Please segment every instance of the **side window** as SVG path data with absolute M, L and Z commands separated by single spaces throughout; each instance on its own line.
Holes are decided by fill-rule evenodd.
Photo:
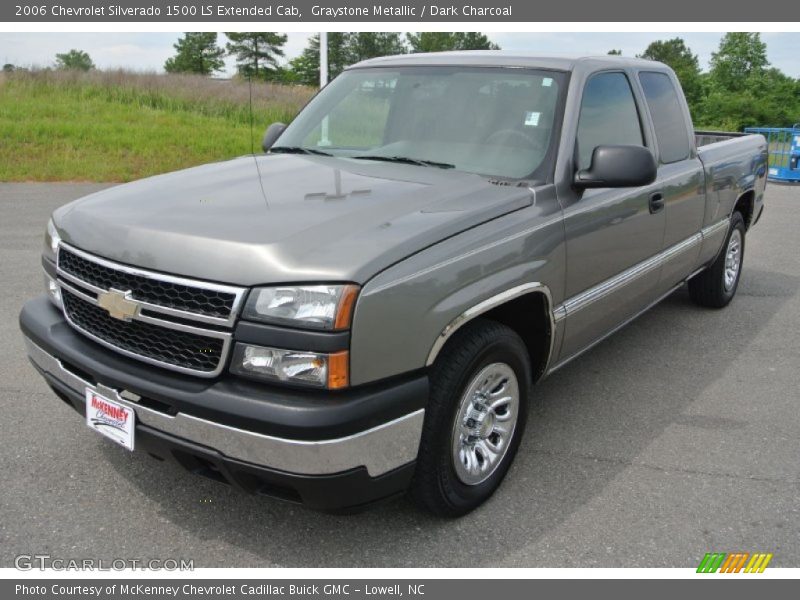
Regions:
M 690 148 L 686 124 L 677 92 L 668 74 L 656 72 L 640 72 L 639 78 L 655 128 L 656 137 L 662 163 L 671 163 L 689 158 Z
M 579 157 L 579 169 L 589 168 L 594 148 L 601 145 L 644 145 L 640 121 L 630 84 L 625 74 L 617 72 L 595 74 L 586 84 L 582 100 L 577 137 Z

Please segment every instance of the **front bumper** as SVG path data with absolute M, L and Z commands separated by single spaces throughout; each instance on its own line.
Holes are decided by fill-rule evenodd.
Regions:
M 410 483 L 419 443 L 427 394 L 427 377 L 420 375 L 385 385 L 340 393 L 281 390 L 228 376 L 205 382 L 145 365 L 102 348 L 74 331 L 44 295 L 27 303 L 19 317 L 30 360 L 61 398 L 83 414 L 86 387 L 129 407 L 136 413 L 137 449 L 143 447 L 155 457 L 174 459 L 191 470 L 251 491 L 298 501 L 318 509 L 340 509 L 367 504 L 402 491 Z

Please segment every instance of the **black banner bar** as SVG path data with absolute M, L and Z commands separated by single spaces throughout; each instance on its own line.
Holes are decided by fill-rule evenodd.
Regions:
M 723 3 L 716 0 L 604 0 L 571 0 L 564 2 L 533 0 L 461 0 L 434 2 L 426 0 L 89 0 L 5 0 L 0 3 L 0 22 L 253 22 L 257 23 L 282 22 L 423 22 L 428 23 L 473 22 L 731 22 L 800 21 L 800 3 L 781 0 L 762 0 L 755 6 L 752 1 L 732 0 Z
M 755 597 L 790 598 L 796 596 L 796 581 L 770 578 L 759 580 L 744 576 L 711 574 L 698 576 L 694 579 L 652 580 L 643 579 L 627 580 L 534 580 L 512 579 L 480 580 L 464 579 L 410 580 L 406 579 L 386 580 L 317 580 L 309 579 L 277 580 L 215 579 L 211 580 L 189 579 L 178 580 L 160 579 L 143 580 L 101 579 L 51 579 L 5 580 L 0 583 L 0 597 L 6 599 L 101 600 L 186 600 L 200 598 L 240 600 L 386 600 L 397 598 L 408 600 L 467 600 L 493 598 L 516 600 L 557 597 L 582 598 L 645 598 L 649 600 L 706 599 L 710 596 L 736 600 Z

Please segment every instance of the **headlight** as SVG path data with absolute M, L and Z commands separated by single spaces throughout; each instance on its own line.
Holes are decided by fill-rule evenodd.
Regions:
M 47 223 L 43 253 L 46 258 L 55 263 L 58 246 L 61 240 L 59 235 L 51 218 Z
M 328 354 L 272 348 L 238 343 L 235 349 L 231 367 L 231 371 L 239 374 L 252 376 L 271 381 L 299 384 L 331 389 L 345 388 L 349 383 L 349 353 L 345 351 Z
M 350 326 L 354 304 L 359 290 L 357 285 L 304 285 L 300 286 L 278 286 L 253 289 L 250 294 L 243 312 L 243 318 L 296 327 L 330 330 L 339 330 L 346 329 Z

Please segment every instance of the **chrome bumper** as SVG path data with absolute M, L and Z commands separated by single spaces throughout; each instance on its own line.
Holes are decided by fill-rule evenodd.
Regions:
M 322 475 L 338 473 L 363 466 L 372 478 L 414 461 L 417 455 L 424 415 L 421 409 L 394 420 L 356 434 L 340 438 L 315 441 L 295 440 L 268 436 L 220 424 L 182 413 L 173 416 L 143 406 L 122 397 L 120 391 L 100 384 L 95 385 L 66 370 L 59 360 L 25 337 L 29 359 L 42 370 L 79 395 L 85 398 L 85 389 L 89 388 L 133 410 L 136 414 L 137 422 L 164 433 L 211 448 L 228 457 L 287 472 L 306 475 Z

